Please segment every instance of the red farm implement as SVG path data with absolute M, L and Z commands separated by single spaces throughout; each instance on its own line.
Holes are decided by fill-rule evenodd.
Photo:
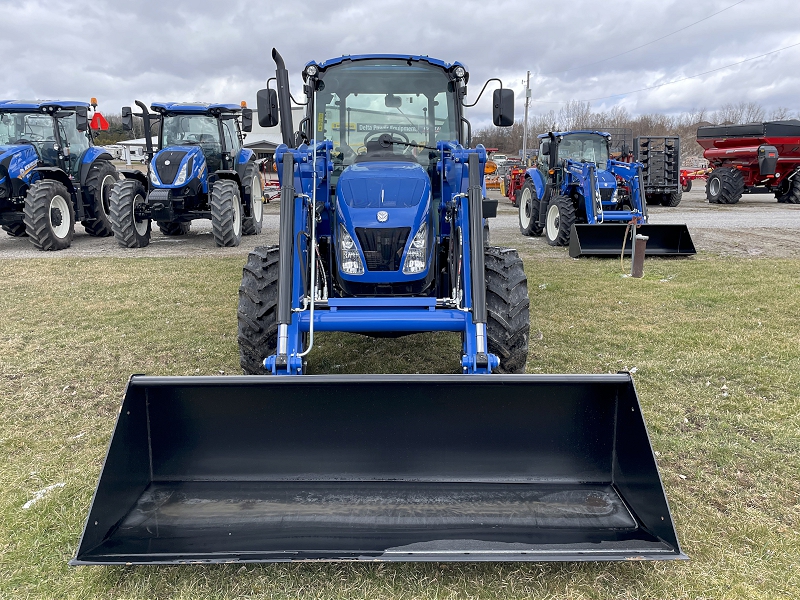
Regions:
M 736 125 L 705 126 L 697 129 L 697 141 L 704 149 L 704 155 L 713 170 L 707 176 L 706 192 L 709 202 L 720 204 L 736 204 L 744 193 L 773 193 L 779 202 L 800 204 L 800 198 L 800 134 L 800 119 Z

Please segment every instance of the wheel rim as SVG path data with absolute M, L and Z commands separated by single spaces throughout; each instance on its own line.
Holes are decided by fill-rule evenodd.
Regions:
M 262 203 L 263 189 L 261 194 L 256 194 L 256 190 L 261 190 L 260 181 L 260 177 L 256 176 L 253 180 L 251 188 L 251 198 L 253 218 L 257 222 L 261 222 L 263 213 L 263 201 Z
M 66 200 L 61 195 L 56 195 L 51 199 L 49 207 L 48 215 L 53 233 L 58 239 L 64 239 L 69 233 L 71 224 L 70 219 L 69 207 Z
M 558 237 L 560 222 L 560 214 L 559 207 L 555 204 L 549 207 L 546 220 L 547 226 L 547 235 L 550 240 L 554 240 Z
M 520 222 L 523 227 L 527 227 L 530 221 L 531 211 L 531 193 L 529 187 L 523 187 L 519 202 L 519 212 Z
M 235 234 L 238 235 L 241 230 L 241 203 L 238 197 L 234 196 L 233 201 L 233 229 Z
M 712 178 L 709 182 L 709 191 L 712 196 L 718 195 L 720 188 L 720 182 L 719 178 Z
M 142 236 L 146 235 L 148 227 L 148 219 L 136 220 L 136 207 L 144 204 L 144 199 L 142 195 L 138 194 L 134 197 L 133 208 L 133 212 L 132 216 L 135 228 L 138 235 Z
M 102 180 L 100 194 L 101 195 L 100 202 L 101 209 L 107 217 L 110 213 L 110 191 L 113 187 L 116 178 L 112 175 L 108 175 Z M 108 182 L 108 193 L 106 186 Z

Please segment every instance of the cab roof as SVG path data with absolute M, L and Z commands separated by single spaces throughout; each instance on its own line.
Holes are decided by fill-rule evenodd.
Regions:
M 89 108 L 90 104 L 86 102 L 66 100 L 5 100 L 0 102 L 0 111 L 13 112 L 25 112 L 38 111 L 46 113 L 54 112 L 60 110 L 72 110 L 78 107 L 84 107 Z
M 357 55 L 345 55 L 335 58 L 330 59 L 320 63 L 313 61 L 308 62 L 305 66 L 316 65 L 322 70 L 331 66 L 338 65 L 346 61 L 354 61 L 382 59 L 389 60 L 401 60 L 417 62 L 426 62 L 431 65 L 439 67 L 447 71 L 457 66 L 461 66 L 467 71 L 466 66 L 459 62 L 449 63 L 423 55 L 393 54 L 361 54 Z
M 572 131 L 554 132 L 549 133 L 539 134 L 537 138 L 541 139 L 550 137 L 551 134 L 556 137 L 563 137 L 567 135 L 574 134 L 593 134 L 603 136 L 607 138 L 611 138 L 612 137 L 610 133 L 600 131 L 596 130 L 576 130 Z
M 151 109 L 160 113 L 185 114 L 187 115 L 194 114 L 240 113 L 242 109 L 241 105 L 233 104 L 213 104 L 197 102 L 188 103 L 168 102 L 152 102 Z

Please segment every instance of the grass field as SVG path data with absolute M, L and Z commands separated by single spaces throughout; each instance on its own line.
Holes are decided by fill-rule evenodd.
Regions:
M 532 327 L 529 373 L 633 371 L 682 546 L 690 562 L 601 564 L 308 564 L 189 567 L 67 567 L 76 547 L 128 376 L 133 373 L 169 375 L 239 373 L 235 310 L 243 257 L 187 259 L 48 259 L 0 261 L 2 327 L 0 346 L 0 598 L 626 598 L 797 598 L 800 584 L 800 260 L 707 258 L 647 262 L 643 281 L 621 277 L 618 261 L 542 260 L 527 255 Z M 314 373 L 409 372 L 459 372 L 459 342 L 453 335 L 441 334 L 382 340 L 339 334 L 321 335 L 309 362 Z M 40 490 L 60 483 L 28 508 L 22 508 Z

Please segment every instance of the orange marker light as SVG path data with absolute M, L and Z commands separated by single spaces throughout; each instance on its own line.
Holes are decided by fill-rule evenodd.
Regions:
M 246 109 L 247 105 L 246 101 L 242 100 L 244 101 L 241 101 L 241 107 Z
M 93 106 L 96 106 L 98 103 L 96 98 L 94 97 L 93 96 L 90 100 L 90 104 Z

